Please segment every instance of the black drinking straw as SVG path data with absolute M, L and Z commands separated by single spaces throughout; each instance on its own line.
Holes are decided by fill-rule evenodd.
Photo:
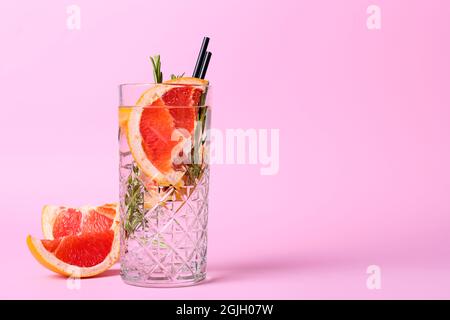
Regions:
M 207 51 L 206 55 L 201 71 L 199 78 L 204 80 L 207 70 L 211 57 L 211 52 Z
M 209 41 L 209 37 L 204 37 L 198 57 L 194 70 L 193 75 L 193 77 L 198 78 L 201 76 L 202 68 L 204 64 L 205 55 L 206 55 L 207 48 Z

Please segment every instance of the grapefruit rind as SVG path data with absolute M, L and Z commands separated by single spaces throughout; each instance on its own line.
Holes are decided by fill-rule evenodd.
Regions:
M 60 208 L 60 206 L 50 205 L 45 205 L 42 209 L 41 219 L 41 223 L 43 235 L 44 239 L 52 240 L 54 239 L 53 234 L 53 227 L 55 220 Z
M 119 126 L 121 130 L 126 131 L 129 115 L 132 109 L 124 107 L 126 108 L 119 108 L 119 113 L 118 118 L 119 122 Z

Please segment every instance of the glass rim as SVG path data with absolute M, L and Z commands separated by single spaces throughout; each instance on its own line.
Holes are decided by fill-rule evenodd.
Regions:
M 211 86 L 209 83 L 205 85 L 196 84 L 182 83 L 157 83 L 147 82 L 138 83 L 140 82 L 137 82 L 133 83 L 122 83 L 118 85 L 119 89 L 125 88 L 128 87 L 133 87 L 152 86 L 179 86 L 184 87 L 184 86 L 204 88 L 210 88 Z

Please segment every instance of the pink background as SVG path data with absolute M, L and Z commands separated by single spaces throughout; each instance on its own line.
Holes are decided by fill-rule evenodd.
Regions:
M 0 72 L 2 109 L 0 163 L 1 223 L 0 298 L 126 298 L 151 299 L 184 298 L 450 298 L 450 126 L 449 56 L 450 2 L 442 0 L 250 1 L 74 1 L 81 9 L 81 31 L 71 31 L 66 28 L 66 7 L 73 1 L 4 1 L 0 2 Z M 210 35 L 213 54 L 208 77 L 214 87 L 214 128 L 280 128 L 280 171 L 275 176 L 261 176 L 257 165 L 217 165 L 213 167 L 210 203 L 209 277 L 201 286 L 176 289 L 145 289 L 123 285 L 116 267 L 101 277 L 82 281 L 80 290 L 67 290 L 65 280 L 40 267 L 29 253 L 24 240 L 28 233 L 40 236 L 40 211 L 43 204 L 96 204 L 117 200 L 118 189 L 117 120 L 117 84 L 125 82 L 147 82 L 153 80 L 148 56 L 161 53 L 164 73 L 191 73 L 203 35 Z M 372 3 L 382 7 L 382 29 L 370 32 L 366 26 L 366 9 Z M 366 268 L 373 263 L 381 267 L 381 290 L 366 289 Z

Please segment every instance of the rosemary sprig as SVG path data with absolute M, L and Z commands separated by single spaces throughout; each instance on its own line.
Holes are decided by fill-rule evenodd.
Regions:
M 161 71 L 161 64 L 160 55 L 155 55 L 154 57 L 150 57 L 153 67 L 153 74 L 155 83 L 162 83 L 163 81 L 163 74 Z
M 190 185 L 197 183 L 197 179 L 201 179 L 200 178 L 204 170 L 204 160 L 202 154 L 204 152 L 201 148 L 206 142 L 203 136 L 205 131 L 206 124 L 207 118 L 207 106 L 199 106 L 198 109 L 197 121 L 192 138 L 193 142 L 190 158 L 190 163 L 185 166 L 186 171 L 187 175 L 187 184 Z
M 145 187 L 138 177 L 139 177 L 139 168 L 134 164 L 131 171 L 127 181 L 127 192 L 125 196 L 126 214 L 126 218 L 124 224 L 125 236 L 128 238 L 138 227 L 143 226 L 145 227 L 146 222 L 144 208 L 144 197 Z
M 184 77 L 185 73 L 183 71 L 183 73 L 179 75 L 171 74 L 171 78 L 172 80 Z

